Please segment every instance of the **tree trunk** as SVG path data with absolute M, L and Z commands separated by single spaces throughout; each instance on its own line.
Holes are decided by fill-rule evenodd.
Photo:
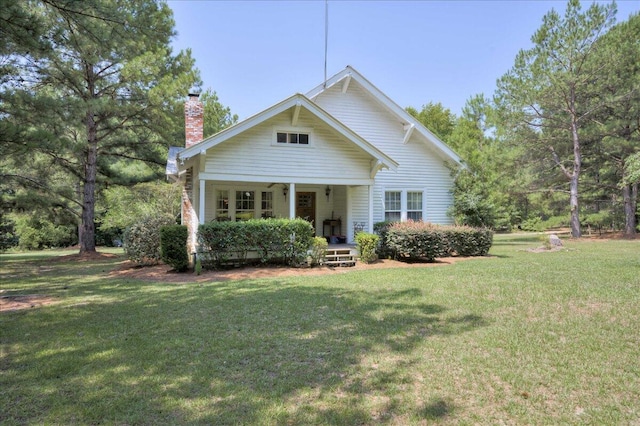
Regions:
M 93 112 L 90 108 L 86 115 L 87 131 L 87 140 L 86 155 L 84 169 L 83 196 L 82 207 L 82 221 L 79 232 L 80 240 L 80 254 L 96 252 L 95 237 L 95 197 L 97 166 L 97 127 L 93 116 Z
M 570 220 L 571 230 L 571 234 L 573 238 L 580 238 L 581 234 L 579 214 L 578 193 L 578 176 L 575 172 L 570 181 L 570 207 L 571 213 Z

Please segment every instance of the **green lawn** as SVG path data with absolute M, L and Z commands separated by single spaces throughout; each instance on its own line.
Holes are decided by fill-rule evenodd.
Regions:
M 122 258 L 82 262 L 50 262 L 49 258 L 62 252 L 0 255 L 1 296 L 16 294 L 47 294 L 59 302 L 40 308 L 1 313 L 0 424 L 349 424 L 637 424 L 640 420 L 640 241 L 566 241 L 566 251 L 532 254 L 524 249 L 540 245 L 537 237 L 498 237 L 489 259 L 476 259 L 440 267 L 352 271 L 343 274 L 196 284 L 164 284 L 112 278 L 107 275 Z

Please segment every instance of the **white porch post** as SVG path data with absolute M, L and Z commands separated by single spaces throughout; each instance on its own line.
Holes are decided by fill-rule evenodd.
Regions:
M 352 189 L 350 186 L 346 186 L 346 225 L 345 223 L 347 240 L 349 242 L 353 242 L 355 237 L 354 233 L 354 229 L 352 225 L 353 224 L 352 201 Z
M 200 178 L 199 183 L 199 207 L 198 211 L 199 221 L 200 225 L 205 223 L 205 187 L 206 181 Z
M 373 199 L 373 185 L 368 185 L 368 203 L 369 201 L 368 210 L 368 217 L 367 232 L 369 233 L 373 233 L 373 204 L 374 206 Z
M 295 202 L 296 194 L 295 183 L 290 183 L 289 186 L 289 217 L 290 219 L 294 219 L 296 214 L 295 207 Z

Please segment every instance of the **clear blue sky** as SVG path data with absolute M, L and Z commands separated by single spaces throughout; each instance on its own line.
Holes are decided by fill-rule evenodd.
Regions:
M 478 0 L 456 1 L 348 1 L 330 0 L 327 73 L 329 77 L 350 64 L 402 107 L 413 106 L 418 108 L 429 102 L 439 102 L 458 115 L 467 99 L 475 94 L 493 95 L 496 80 L 510 69 L 519 50 L 531 46 L 530 38 L 542 22 L 542 16 L 552 8 L 564 13 L 567 1 L 488 1 Z M 168 4 L 173 9 L 178 35 L 174 42 L 175 50 L 191 48 L 203 81 L 203 89 L 210 87 L 217 92 L 221 102 L 243 119 L 261 111 L 295 93 L 304 93 L 324 81 L 325 1 L 209 1 L 169 0 Z M 617 21 L 622 21 L 640 10 L 640 0 L 618 0 Z M 584 9 L 592 2 L 583 2 Z

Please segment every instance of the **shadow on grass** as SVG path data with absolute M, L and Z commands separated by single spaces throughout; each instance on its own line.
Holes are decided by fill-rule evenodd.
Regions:
M 373 393 L 386 395 L 390 402 L 380 409 L 386 417 L 408 409 L 393 402 L 395 384 L 411 381 L 411 351 L 430 337 L 461 334 L 485 325 L 484 319 L 476 315 L 449 315 L 445 306 L 420 302 L 421 294 L 418 290 L 363 292 L 334 287 L 293 285 L 280 281 L 250 281 L 184 286 L 113 281 L 86 286 L 85 291 L 102 295 L 106 301 L 118 295 L 111 303 L 100 301 L 69 307 L 60 306 L 47 309 L 3 315 L 8 332 L 2 337 L 3 352 L 0 403 L 5 409 L 0 416 L 0 422 L 145 423 L 251 424 L 312 423 L 357 424 L 375 422 L 366 398 Z M 440 399 L 423 407 L 414 407 L 412 415 L 432 420 L 450 414 L 452 406 Z M 391 358 L 386 367 L 373 371 L 362 360 L 373 352 Z

